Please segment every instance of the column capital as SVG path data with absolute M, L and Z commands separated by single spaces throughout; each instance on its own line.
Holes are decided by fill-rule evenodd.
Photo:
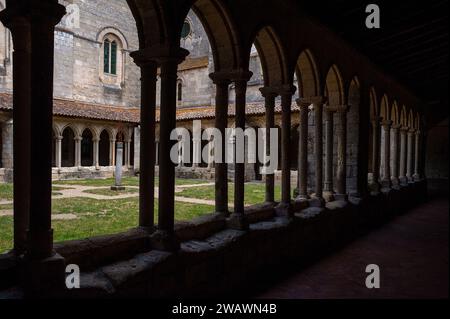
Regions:
M 142 68 L 145 67 L 157 67 L 158 64 L 156 59 L 150 55 L 149 55 L 148 51 L 142 50 L 137 50 L 139 51 L 134 51 L 130 53 L 130 56 L 133 60 L 136 65 Z
M 390 127 L 395 130 L 400 130 L 401 128 L 401 124 L 394 124 Z
M 409 129 L 408 129 L 407 133 L 412 135 L 413 134 L 417 133 L 416 132 L 416 130 L 412 128 L 411 128 Z
M 7 27 L 11 29 L 19 25 L 22 25 L 32 18 L 38 21 L 46 21 L 54 26 L 58 24 L 66 13 L 65 7 L 56 1 L 28 0 L 16 0 L 8 2 L 6 8 L 0 14 L 0 21 Z
M 276 91 L 276 89 L 272 87 L 267 87 L 267 86 L 259 89 L 263 97 L 268 98 L 275 98 L 279 95 Z
M 421 133 L 421 131 L 420 130 L 417 130 L 416 129 L 415 134 L 419 136 Z
M 229 71 L 218 71 L 209 74 L 210 79 L 212 80 L 215 85 L 230 85 L 231 83 L 231 75 Z
M 78 136 L 80 135 L 74 137 L 75 142 L 76 141 L 82 141 L 83 137 L 82 139 L 82 136 Z
M 390 128 L 393 123 L 393 121 L 391 120 L 383 120 L 381 123 L 384 128 Z
M 409 129 L 408 127 L 404 126 L 401 125 L 400 127 L 400 131 L 404 133 L 407 133 Z
M 312 104 L 310 100 L 308 99 L 303 98 L 299 98 L 295 100 L 300 109 L 306 108 L 309 111 Z
M 99 142 L 100 140 L 100 138 L 99 137 L 95 137 L 91 140 L 94 142 Z
M 246 83 L 250 80 L 253 75 L 253 72 L 246 70 L 241 69 L 239 70 L 235 70 L 230 72 L 230 78 L 235 84 L 242 83 Z
M 376 116 L 372 118 L 371 119 L 372 124 L 376 125 L 374 124 L 379 125 L 381 123 L 382 119 L 382 117 Z
M 297 89 L 295 86 L 288 84 L 284 85 L 280 85 L 282 86 L 278 87 L 278 91 L 279 95 L 283 97 L 284 96 L 290 96 L 294 95 Z
M 154 46 L 147 47 L 137 51 L 133 52 L 131 55 L 135 62 L 138 61 L 144 63 L 151 63 L 150 61 L 158 63 L 158 65 L 165 63 L 172 63 L 177 65 L 183 61 L 189 55 L 189 51 L 185 49 L 178 46 L 166 45 L 156 45 Z
M 63 140 L 63 136 L 59 135 L 60 136 L 56 136 L 55 139 L 59 141 L 62 141 Z

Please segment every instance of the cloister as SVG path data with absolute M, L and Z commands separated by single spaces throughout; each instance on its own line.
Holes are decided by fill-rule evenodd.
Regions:
M 425 198 L 424 151 L 425 146 L 423 104 L 418 97 L 329 30 L 304 14 L 294 1 L 260 1 L 258 10 L 251 10 L 252 1 L 206 0 L 155 1 L 127 0 L 137 24 L 140 48 L 131 55 L 141 72 L 140 134 L 135 143 L 133 125 L 121 128 L 80 120 L 78 124 L 69 126 L 61 119 L 52 119 L 54 27 L 64 15 L 66 9 L 55 0 L 6 0 L 6 7 L 0 14 L 0 20 L 11 31 L 14 44 L 13 110 L 14 128 L 14 246 L 12 251 L 0 258 L 0 280 L 20 287 L 27 296 L 50 296 L 89 297 L 130 295 L 160 297 L 176 295 L 203 295 L 223 293 L 243 284 L 247 274 L 271 265 L 277 260 L 308 258 L 353 237 L 363 229 L 410 208 Z M 215 173 L 215 213 L 185 226 L 175 224 L 174 213 L 176 164 L 170 160 L 170 150 L 176 142 L 169 137 L 176 126 L 189 128 L 194 120 L 200 120 L 224 132 L 227 127 L 243 128 L 251 127 L 280 128 L 280 173 L 259 177 L 265 181 L 265 201 L 253 207 L 244 207 L 246 172 L 246 163 L 234 163 L 232 180 L 235 187 L 232 212 L 228 206 L 228 164 L 216 163 L 204 166 Z M 51 217 L 51 190 L 52 170 L 64 167 L 89 167 L 96 169 L 115 165 L 115 146 L 118 141 L 125 143 L 124 166 L 131 169 L 134 165 L 134 144 L 139 145 L 139 220 L 135 228 L 116 235 L 54 244 Z M 180 47 L 180 36 L 185 17 L 191 8 L 203 23 L 212 47 L 215 71 L 209 75 L 216 87 L 214 109 L 187 113 L 177 122 L 177 67 L 190 53 Z M 260 90 L 266 106 L 261 110 L 246 104 L 247 83 L 251 77 L 249 58 L 253 43 L 257 48 L 263 69 L 264 85 Z M 63 287 L 66 264 L 78 264 L 83 273 L 81 290 L 69 291 Z M 158 216 L 155 223 L 155 174 L 159 174 Z M 281 180 L 281 202 L 275 202 L 275 179 Z M 160 109 L 156 108 L 157 75 L 160 81 Z M 230 106 L 230 85 L 235 89 L 234 105 Z M 264 115 L 264 121 L 256 120 L 257 114 Z

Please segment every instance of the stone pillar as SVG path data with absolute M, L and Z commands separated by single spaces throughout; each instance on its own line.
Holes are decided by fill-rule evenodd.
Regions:
M 280 93 L 281 97 L 282 119 L 281 127 L 282 143 L 281 147 L 282 155 L 282 164 L 281 201 L 276 210 L 277 215 L 287 217 L 292 217 L 293 214 L 291 201 L 291 150 L 291 119 L 292 97 L 296 90 L 296 88 L 292 86 L 287 86 L 282 88 Z
M 235 189 L 234 196 L 234 212 L 230 217 L 229 224 L 231 228 L 242 230 L 248 229 L 248 222 L 244 214 L 245 170 L 245 163 L 241 163 L 236 160 L 234 164 L 235 168 L 234 185 Z M 236 129 L 241 129 L 245 132 L 246 112 L 246 97 L 247 83 L 253 74 L 248 71 L 237 72 L 233 78 L 235 85 L 236 99 L 235 104 L 235 125 Z M 237 149 L 237 142 L 235 148 L 235 159 L 239 158 L 238 153 L 241 152 L 245 153 L 245 149 Z
M 131 55 L 135 63 L 140 67 L 141 75 L 141 101 L 140 116 L 141 120 L 140 127 L 140 144 L 139 161 L 140 165 L 139 184 L 139 227 L 149 230 L 154 229 L 154 205 L 155 201 L 154 197 L 155 189 L 155 167 L 158 156 L 158 141 L 155 141 L 156 96 L 157 72 L 157 63 L 150 58 L 146 57 L 146 51 L 134 51 Z
M 390 153 L 391 149 L 390 144 L 390 133 L 391 129 L 392 121 L 388 120 L 384 120 L 382 123 L 382 127 L 384 132 L 384 168 L 383 166 L 384 171 L 383 172 L 382 187 L 385 191 L 390 189 L 392 185 L 391 180 L 390 157 Z
M 407 173 L 406 175 L 408 182 L 413 182 L 413 178 L 414 158 L 414 137 L 415 131 L 414 129 L 410 129 L 407 133 Z
M 348 201 L 347 186 L 347 116 L 349 108 L 346 104 L 337 108 L 337 113 L 339 124 L 338 137 L 337 156 L 338 160 L 337 167 L 337 193 L 335 196 L 335 200 L 341 200 Z
M 299 194 L 296 200 L 307 200 L 309 197 L 307 191 L 307 183 L 308 149 L 308 114 L 311 101 L 304 99 L 298 99 L 297 103 L 300 109 L 300 119 L 299 142 L 298 169 L 298 182 Z
M 209 141 L 208 148 L 208 156 L 207 167 L 209 171 L 213 168 L 214 164 L 214 150 L 213 137 L 211 137 Z
M 275 128 L 275 99 L 277 95 L 270 87 L 260 88 L 262 94 L 265 99 L 265 107 L 266 111 L 265 116 L 266 136 L 265 151 L 265 155 L 268 156 L 270 155 L 270 137 L 271 139 L 270 130 L 271 128 Z M 274 174 L 265 174 L 265 203 L 275 203 L 274 191 L 275 193 L 275 181 Z
M 393 135 L 392 156 L 392 174 L 391 178 L 393 187 L 397 189 L 398 189 L 399 185 L 400 185 L 399 176 L 399 137 L 400 125 L 393 125 L 391 129 L 392 137 Z
M 399 180 L 401 185 L 406 185 L 407 183 L 406 173 L 407 161 L 407 132 L 408 128 L 404 127 L 400 127 L 400 157 L 399 176 Z
M 420 170 L 420 139 L 421 131 L 417 130 L 415 133 L 415 154 L 414 159 L 415 157 L 414 164 L 414 173 L 413 177 L 414 181 L 420 181 L 421 177 Z
M 315 159 L 315 192 L 313 197 L 310 202 L 311 206 L 323 207 L 325 203 L 323 197 L 323 128 L 322 124 L 323 112 L 323 107 L 324 101 L 323 97 L 314 97 L 311 99 L 313 105 L 315 117 L 315 139 L 314 143 Z
M 113 138 L 111 139 L 110 140 L 110 154 L 109 152 L 110 158 L 110 166 L 115 166 L 115 162 L 116 150 L 115 152 L 116 144 L 116 140 L 117 139 Z
M 155 166 L 159 166 L 159 140 L 156 140 L 155 143 L 155 154 L 156 152 L 155 161 Z
M 2 155 L 1 153 L 2 158 L 2 162 L 3 168 L 9 168 L 9 169 L 13 168 L 13 121 L 14 120 L 10 119 L 3 123 L 2 132 Z
M 200 159 L 200 163 L 202 160 L 202 156 L 201 139 L 195 138 L 193 138 L 192 149 L 192 168 L 194 169 L 199 166 L 199 163 L 196 163 L 196 159 Z
M 25 253 L 23 275 L 25 294 L 44 296 L 53 288 L 61 288 L 64 283 L 64 259 L 56 254 L 53 249 L 53 231 L 51 225 L 52 166 L 53 120 L 53 76 L 54 54 L 54 34 L 55 26 L 65 14 L 65 8 L 55 0 L 40 1 L 36 0 L 20 1 L 6 1 L 6 9 L 0 13 L 0 21 L 11 30 L 14 46 L 13 86 L 14 150 L 14 253 L 19 254 Z
M 177 167 L 179 168 L 183 167 L 184 163 L 183 160 L 184 154 L 184 150 L 185 152 L 183 145 L 183 138 L 180 134 L 178 137 L 178 158 Z
M 324 198 L 326 201 L 330 201 L 334 200 L 334 195 L 333 170 L 333 157 L 334 147 L 333 149 L 334 141 L 334 116 L 335 110 L 333 107 L 327 106 L 325 109 L 325 147 L 326 151 L 325 158 L 325 167 L 324 190 Z
M 55 154 L 55 158 L 56 166 L 59 170 L 62 166 L 62 142 L 63 136 L 58 136 L 56 137 Z
M 77 136 L 74 138 L 75 144 L 75 167 L 81 168 L 81 144 L 82 138 L 81 136 Z
M 180 48 L 171 48 L 169 53 L 158 59 L 161 70 L 161 98 L 160 121 L 160 157 L 159 174 L 160 178 L 159 183 L 158 216 L 158 230 L 154 237 L 154 246 L 159 249 L 173 251 L 179 249 L 179 244 L 176 238 L 174 230 L 175 198 L 175 163 L 172 162 L 170 154 L 172 147 L 176 144 L 171 139 L 171 133 L 176 127 L 176 111 L 177 101 L 176 97 L 177 75 L 177 70 L 178 64 L 182 62 L 189 53 L 188 51 Z
M 225 130 L 228 124 L 229 89 L 230 82 L 229 77 L 231 76 L 218 72 L 210 74 L 210 77 L 216 86 L 215 124 L 215 128 L 221 132 L 222 139 L 221 143 L 222 151 L 222 160 L 219 164 L 217 161 L 214 165 L 215 169 L 215 212 L 221 214 L 224 216 L 229 216 L 228 203 L 228 167 L 225 156 L 225 149 L 227 144 Z
M 373 143 L 372 148 L 373 146 L 372 155 L 372 170 L 373 178 L 372 182 L 370 186 L 372 193 L 377 194 L 380 190 L 380 186 L 379 182 L 380 178 L 380 146 L 381 148 L 380 139 L 380 123 L 381 117 L 377 117 L 372 120 L 372 135 Z
M 97 170 L 100 169 L 99 160 L 99 145 L 100 139 L 97 137 L 96 136 L 93 140 L 93 161 L 94 165 Z

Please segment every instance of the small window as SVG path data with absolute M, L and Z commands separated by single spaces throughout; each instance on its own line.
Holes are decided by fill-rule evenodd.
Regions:
M 117 75 L 117 45 L 116 41 L 112 41 L 112 42 L 107 39 L 104 42 L 104 73 L 115 75 Z
M 183 25 L 182 31 L 181 34 L 182 39 L 184 39 L 190 36 L 192 30 L 191 28 L 191 24 L 187 21 L 185 21 Z
M 178 101 L 182 101 L 183 94 L 182 93 L 182 83 L 180 82 L 178 82 L 177 91 L 177 97 Z

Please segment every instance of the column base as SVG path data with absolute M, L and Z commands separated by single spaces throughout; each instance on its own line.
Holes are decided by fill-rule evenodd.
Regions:
M 381 185 L 377 182 L 371 182 L 373 183 L 369 184 L 369 190 L 372 195 L 376 195 L 380 193 Z
M 110 189 L 114 191 L 121 191 L 125 190 L 125 186 L 111 186 L 111 187 Z
M 402 177 L 400 177 L 399 180 L 399 185 L 403 187 L 407 186 L 408 182 L 407 178 L 404 176 Z
M 309 201 L 309 206 L 312 207 L 325 207 L 325 201 L 323 197 L 319 197 L 314 194 Z
M 346 194 L 335 194 L 334 196 L 334 200 L 337 201 L 345 201 L 347 202 L 349 198 L 350 197 Z
M 417 181 L 421 181 L 421 176 L 418 174 L 414 174 L 413 176 L 413 180 L 417 182 Z
M 214 213 L 222 217 L 228 218 L 230 216 L 230 212 L 228 211 L 217 211 Z
M 244 231 L 249 229 L 249 224 L 247 219 L 245 215 L 243 214 L 239 214 L 233 213 L 229 218 L 227 221 L 227 226 L 232 229 L 237 230 L 242 230 Z
M 65 260 L 61 255 L 54 253 L 51 257 L 40 259 L 29 259 L 25 258 L 21 269 L 22 273 L 21 277 L 23 284 L 25 295 L 26 297 L 41 298 L 50 298 L 61 297 L 61 295 L 65 289 Z
M 299 203 L 308 202 L 310 198 L 308 195 L 304 194 L 300 194 L 295 198 L 295 202 L 301 202 Z
M 392 188 L 397 190 L 400 189 L 400 180 L 397 178 L 392 178 L 391 180 L 392 184 Z
M 323 199 L 327 202 L 329 202 L 335 200 L 334 193 L 335 192 L 329 191 L 324 191 L 323 194 Z
M 275 208 L 275 212 L 276 216 L 282 217 L 286 217 L 288 218 L 292 217 L 293 212 L 292 207 L 292 203 L 290 202 L 280 202 Z
M 150 239 L 151 247 L 157 250 L 160 250 L 169 252 L 173 252 L 179 250 L 180 246 L 180 244 L 174 233 L 170 233 L 166 231 L 162 230 L 157 230 L 157 231 L 153 233 L 150 237 Z

